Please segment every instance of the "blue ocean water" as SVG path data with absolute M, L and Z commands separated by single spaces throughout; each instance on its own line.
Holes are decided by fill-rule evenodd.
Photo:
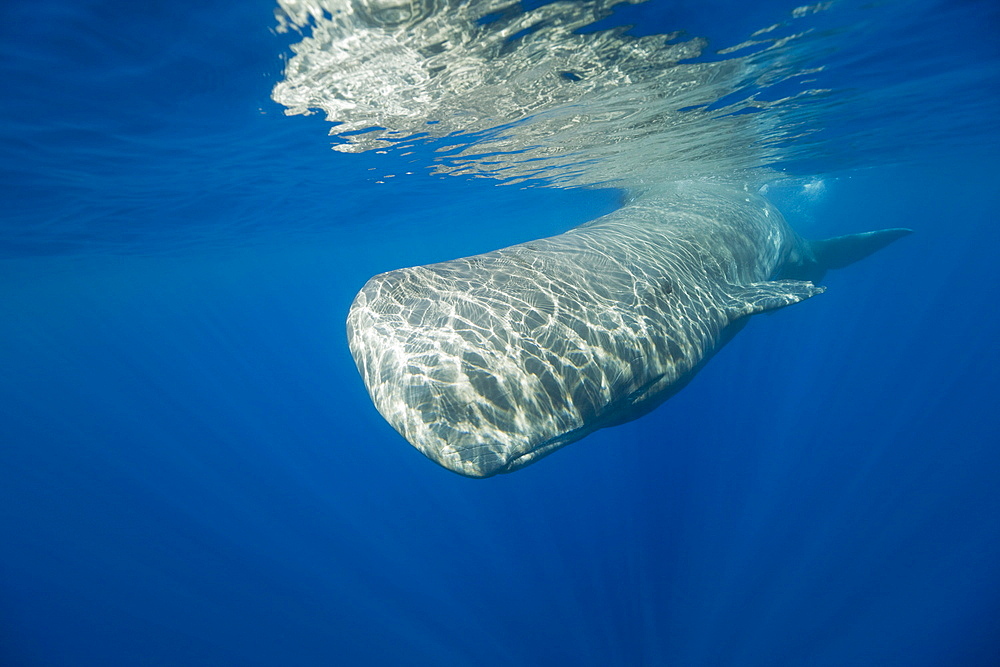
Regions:
M 997 415 L 1000 321 L 996 293 L 1000 63 L 1000 12 L 993 1 L 834 3 L 816 14 L 804 43 L 821 103 L 791 110 L 787 120 L 811 130 L 778 151 L 769 195 L 797 230 L 812 238 L 903 225 L 916 233 L 864 262 L 828 276 L 824 295 L 750 323 L 686 389 L 647 417 L 591 436 L 515 474 L 473 481 L 439 468 L 405 443 L 372 407 L 346 346 L 343 321 L 355 292 L 376 272 L 481 252 L 567 229 L 618 207 L 620 189 L 497 186 L 492 179 L 434 173 L 434 142 L 403 151 L 336 153 L 324 114 L 286 116 L 271 94 L 304 31 L 279 32 L 274 2 L 8 2 L 0 6 L 0 197 L 0 665 L 1000 665 L 1000 419 Z M 792 3 L 654 2 L 620 7 L 589 30 L 631 24 L 634 36 L 685 31 L 723 50 L 794 14 Z M 766 98 L 796 93 L 794 80 Z M 696 62 L 725 59 L 709 48 Z

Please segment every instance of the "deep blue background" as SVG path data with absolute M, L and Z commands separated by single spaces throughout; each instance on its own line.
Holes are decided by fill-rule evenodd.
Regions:
M 840 159 L 817 153 L 811 165 L 826 186 L 809 197 L 793 182 L 772 194 L 797 229 L 814 237 L 887 226 L 910 226 L 917 233 L 861 264 L 829 276 L 825 295 L 751 323 L 686 390 L 647 418 L 600 432 L 514 475 L 471 481 L 436 467 L 400 439 L 372 408 L 346 348 L 342 323 L 353 294 L 376 272 L 477 252 L 556 232 L 613 209 L 617 192 L 522 191 L 425 173 L 423 157 L 333 154 L 322 118 L 285 118 L 268 97 L 291 37 L 273 35 L 270 3 L 109 3 L 6 3 L 0 9 L 0 206 L 0 665 L 994 665 L 1000 663 L 1000 519 L 996 252 L 999 244 L 994 92 L 977 74 L 996 65 L 994 8 L 989 3 L 953 3 L 966 11 L 925 17 L 952 60 L 927 80 L 972 81 L 959 113 L 868 120 L 871 135 L 911 138 L 893 154 L 881 142 L 846 172 Z M 685 28 L 728 45 L 787 14 L 788 4 L 672 3 L 635 8 L 648 31 Z M 914 55 L 912 30 L 867 55 L 837 54 L 828 83 L 857 79 L 870 95 L 895 82 Z

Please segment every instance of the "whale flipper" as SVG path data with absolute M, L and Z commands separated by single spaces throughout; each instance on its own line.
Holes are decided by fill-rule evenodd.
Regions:
M 733 319 L 771 311 L 795 304 L 825 291 L 825 288 L 807 281 L 791 280 L 778 280 L 753 283 L 740 287 L 733 293 L 731 302 L 728 306 L 728 311 Z

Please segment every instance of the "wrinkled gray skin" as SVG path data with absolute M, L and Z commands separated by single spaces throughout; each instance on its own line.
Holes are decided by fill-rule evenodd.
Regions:
M 647 413 L 685 385 L 718 348 L 744 325 L 750 315 L 796 303 L 824 290 L 807 281 L 786 279 L 822 276 L 809 244 L 793 232 L 775 208 L 758 195 L 717 185 L 680 182 L 645 194 L 617 211 L 559 235 L 471 257 L 387 272 L 372 278 L 357 295 L 347 319 L 349 346 L 376 408 L 411 444 L 440 465 L 465 476 L 484 477 L 519 469 L 600 428 L 628 421 Z

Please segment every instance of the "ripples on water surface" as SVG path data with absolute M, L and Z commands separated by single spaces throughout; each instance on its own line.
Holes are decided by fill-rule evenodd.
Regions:
M 967 142 L 974 123 L 996 133 L 996 114 L 984 113 L 974 122 L 967 105 L 986 102 L 977 85 L 989 85 L 988 72 L 996 73 L 995 61 L 984 71 L 963 52 L 954 52 L 942 27 L 919 14 L 935 8 L 917 3 L 874 4 L 821 2 L 775 13 L 776 22 L 760 26 L 739 43 L 710 45 L 706 38 L 681 31 L 635 37 L 626 27 L 609 27 L 617 1 L 553 2 L 525 10 L 520 3 L 505 1 L 280 1 L 279 29 L 305 32 L 272 95 L 290 114 L 325 113 L 340 141 L 334 146 L 339 151 L 408 150 L 433 139 L 437 172 L 493 177 L 512 184 L 536 178 L 550 184 L 635 186 L 656 181 L 701 177 L 759 179 L 767 176 L 747 173 L 769 165 L 813 162 L 811 168 L 842 168 L 902 159 L 914 143 L 911 131 L 920 129 L 920 144 Z

